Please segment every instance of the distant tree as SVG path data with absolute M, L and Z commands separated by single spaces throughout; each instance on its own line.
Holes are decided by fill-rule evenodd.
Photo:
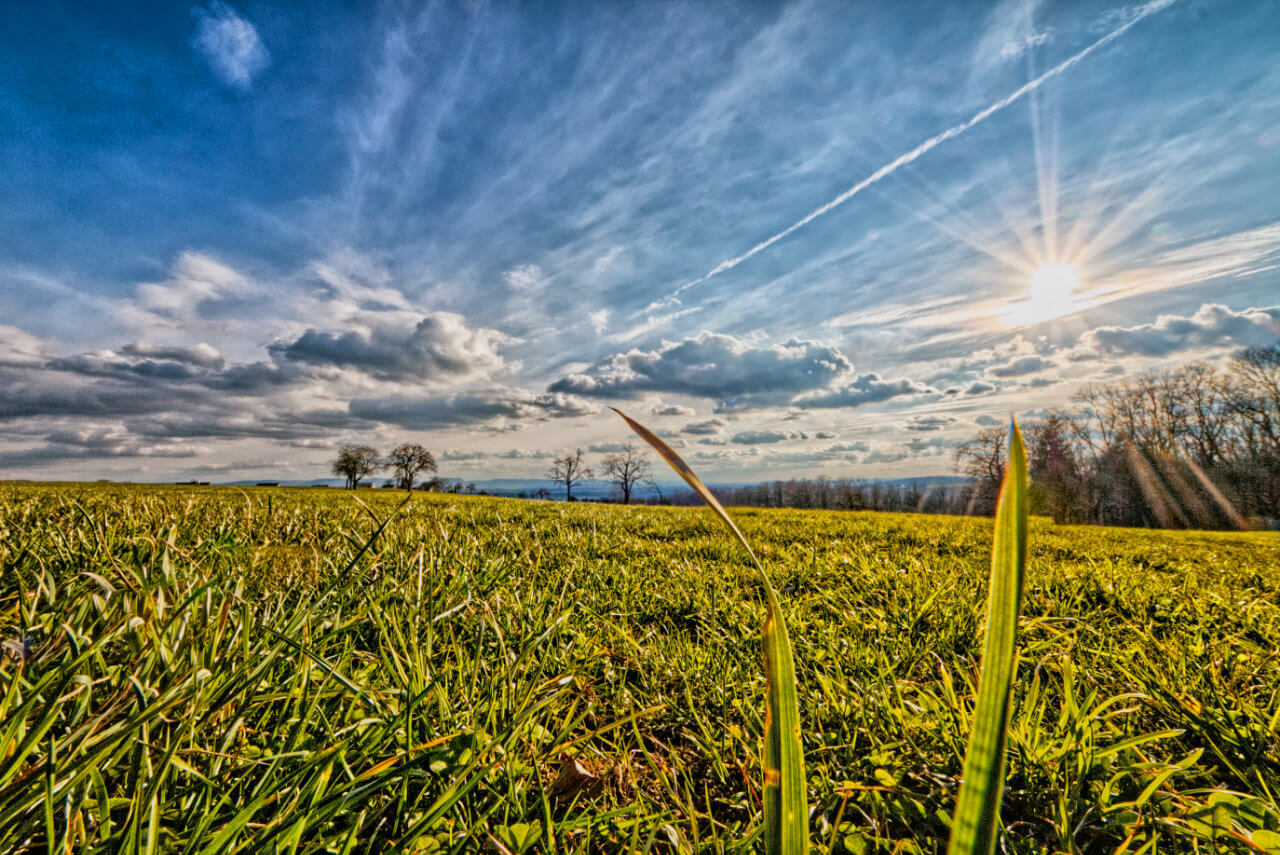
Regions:
M 332 464 L 332 473 L 345 478 L 347 489 L 356 489 L 361 479 L 372 474 L 381 467 L 380 457 L 376 449 L 366 446 L 344 446 L 339 449 L 338 457 Z
M 546 476 L 547 480 L 559 485 L 563 485 L 566 491 L 566 501 L 572 501 L 572 487 L 591 479 L 594 473 L 586 464 L 584 460 L 584 451 L 579 447 L 573 454 L 567 454 L 562 458 L 556 458 Z
M 612 483 L 619 491 L 623 504 L 629 504 L 634 489 L 637 484 L 650 481 L 652 472 L 648 457 L 639 446 L 629 440 L 620 451 L 606 454 L 603 459 L 602 471 L 604 479 Z
M 542 500 L 551 500 L 551 494 L 548 489 L 541 487 L 534 490 L 531 494 L 532 498 Z
M 984 428 L 975 436 L 961 443 L 955 450 L 953 456 L 957 470 L 972 479 L 974 487 L 973 511 L 985 514 L 993 513 L 1003 478 L 1006 460 L 1006 446 L 1008 429 L 1004 427 Z
M 1029 429 L 1029 451 L 1028 460 L 1031 483 L 1032 513 L 1048 513 L 1056 523 L 1077 522 L 1083 517 L 1083 476 L 1072 441 L 1073 435 L 1069 419 L 1058 410 L 1050 412 L 1047 418 Z
M 386 461 L 387 466 L 394 470 L 399 486 L 408 491 L 412 490 L 417 477 L 421 473 L 435 474 L 437 470 L 436 462 L 432 454 L 420 444 L 412 443 L 403 443 L 394 449 Z
M 1246 441 L 1256 456 L 1260 453 L 1273 457 L 1280 457 L 1280 342 L 1266 347 L 1251 347 L 1234 354 L 1230 367 L 1237 380 L 1232 397 L 1232 409 L 1245 420 Z

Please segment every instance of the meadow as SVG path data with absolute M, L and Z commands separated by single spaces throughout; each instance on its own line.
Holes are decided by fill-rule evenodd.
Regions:
M 761 577 L 709 510 L 555 503 L 427 494 L 307 489 L 0 484 L 0 852 L 121 852 L 752 851 L 759 846 L 764 682 L 760 656 Z M 1274 535 L 1057 526 L 1032 518 L 1000 835 L 1004 852 L 1280 852 L 1280 540 Z M 971 720 L 991 558 L 991 520 L 920 515 L 740 509 L 733 514 L 777 587 L 798 670 L 812 844 L 819 852 L 944 852 Z

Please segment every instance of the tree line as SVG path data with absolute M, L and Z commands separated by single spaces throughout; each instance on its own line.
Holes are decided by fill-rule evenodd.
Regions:
M 1026 426 L 1032 512 L 1054 517 L 1055 522 L 1175 528 L 1274 528 L 1280 515 L 1280 343 L 1241 350 L 1220 366 L 1201 360 L 1178 367 L 1083 387 L 1072 399 L 1073 406 L 1050 411 L 1044 418 Z M 1006 427 L 988 427 L 959 446 L 954 453 L 957 469 L 971 478 L 966 501 L 970 513 L 992 513 L 1005 466 Z

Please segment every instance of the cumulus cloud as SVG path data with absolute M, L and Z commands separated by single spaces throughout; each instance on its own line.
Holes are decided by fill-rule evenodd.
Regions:
M 926 384 L 908 378 L 882 379 L 877 373 L 868 373 L 859 376 L 850 383 L 834 390 L 803 396 L 792 402 L 797 406 L 805 408 L 824 408 L 853 407 L 885 401 L 895 397 L 936 393 L 937 390 Z
M 16 327 L 0 325 L 0 364 L 19 365 L 37 364 L 43 361 L 47 343 L 42 339 Z
M 505 460 L 536 460 L 553 458 L 555 454 L 549 450 L 539 449 L 530 450 L 516 447 L 507 449 L 496 453 L 494 457 Z
M 913 437 L 903 445 L 907 450 L 917 456 L 935 456 L 943 454 L 949 449 L 956 445 L 956 441 L 942 437 L 923 438 L 919 437 Z
M 188 442 L 157 442 L 153 440 L 141 440 L 118 428 L 87 428 L 51 431 L 42 445 L 6 449 L 0 452 L 0 466 L 8 468 L 22 468 L 37 467 L 55 463 L 62 464 L 79 460 L 95 460 L 117 458 L 191 458 L 207 451 Z
M 435 429 L 459 426 L 486 424 L 493 429 L 519 429 L 535 422 L 557 417 L 572 417 L 599 412 L 599 406 L 568 395 L 558 394 L 531 395 L 520 390 L 501 388 L 486 391 L 434 396 L 398 396 L 352 400 L 349 408 L 350 414 L 358 418 L 393 424 L 412 429 Z
M 163 360 L 194 365 L 202 368 L 221 369 L 226 363 L 225 357 L 215 348 L 205 343 L 199 343 L 190 347 L 173 345 L 156 345 L 139 342 L 134 342 L 121 348 L 122 354 L 153 360 Z
M 904 460 L 908 457 L 908 453 L 904 451 L 893 451 L 878 448 L 865 455 L 862 459 L 863 464 L 889 463 L 898 462 Z
M 716 418 L 706 420 L 687 424 L 682 428 L 682 433 L 694 435 L 703 435 L 719 433 L 727 424 L 724 420 Z
M 949 387 L 942 393 L 947 396 L 979 396 L 989 394 L 998 390 L 999 387 L 995 384 L 984 380 L 975 380 L 961 386 Z
M 999 378 L 1007 378 L 1036 373 L 1053 367 L 1053 362 L 1041 356 L 1035 355 L 1028 355 L 1015 358 L 1005 363 L 989 367 L 986 372 L 989 376 Z
M 749 445 L 768 444 L 799 439 L 807 439 L 808 437 L 805 433 L 798 431 L 789 431 L 765 429 L 766 430 L 752 430 L 742 431 L 734 434 L 731 439 L 732 443 Z
M 197 21 L 196 31 L 192 45 L 206 60 L 217 76 L 229 85 L 245 89 L 249 88 L 254 78 L 269 65 L 271 57 L 254 26 L 229 6 L 216 0 L 204 8 L 197 7 L 194 11 Z
M 471 449 L 446 448 L 441 451 L 440 455 L 441 459 L 453 462 L 460 462 L 480 460 L 489 458 L 492 453 L 484 451 Z
M 271 352 L 281 359 L 315 364 L 348 367 L 385 379 L 454 380 L 493 375 L 505 366 L 497 349 L 509 339 L 497 330 L 470 327 L 460 314 L 437 312 L 424 317 L 409 331 L 388 327 L 377 328 L 368 332 L 354 331 L 338 333 L 309 329 L 292 343 L 272 345 Z
M 657 416 L 679 416 L 686 417 L 694 415 L 696 411 L 692 408 L 676 404 L 670 404 L 658 401 L 650 407 L 650 414 Z
M 1073 359 L 1091 358 L 1095 354 L 1110 356 L 1131 355 L 1162 357 L 1187 350 L 1217 347 L 1242 347 L 1271 343 L 1280 337 L 1280 306 L 1234 311 L 1223 304 L 1203 304 L 1192 316 L 1160 315 L 1154 322 L 1130 327 L 1111 326 L 1096 328 L 1083 336 Z
M 135 291 L 135 300 L 122 310 L 129 320 L 135 318 L 135 313 L 148 314 L 154 317 L 180 321 L 200 316 L 206 304 L 245 294 L 250 290 L 251 284 L 247 277 L 220 261 L 202 253 L 188 251 L 180 254 L 174 265 L 169 279 L 158 282 L 139 284 Z
M 140 456 L 197 438 L 216 440 L 263 439 L 279 443 L 326 439 L 334 442 L 347 432 L 366 433 L 384 424 L 438 428 L 466 426 L 484 430 L 522 428 L 533 422 L 599 412 L 599 404 L 564 394 L 531 392 L 487 382 L 467 394 L 433 393 L 416 381 L 417 394 L 403 394 L 406 371 L 441 373 L 452 378 L 481 376 L 501 366 L 492 331 L 467 329 L 458 316 L 443 315 L 416 324 L 397 351 L 388 337 L 358 337 L 353 348 L 339 336 L 299 338 L 292 353 L 284 345 L 267 361 L 230 364 L 218 350 L 206 344 L 177 345 L 135 341 L 118 349 L 51 357 L 24 345 L 21 359 L 0 359 L 0 417 L 10 438 L 44 436 L 50 424 L 71 425 L 58 438 L 66 441 L 23 451 L 23 461 L 53 460 L 60 449 L 68 459 L 87 456 L 110 457 Z M 118 434 L 76 437 L 80 424 L 114 419 Z M 383 383 L 380 372 L 397 382 Z M 326 347 L 307 348 L 318 341 Z
M 826 387 L 853 366 L 839 350 L 817 341 L 794 339 L 763 348 L 728 335 L 705 332 L 678 342 L 665 342 L 654 351 L 635 350 L 617 354 L 582 373 L 571 374 L 553 383 L 549 390 L 583 395 L 627 397 L 649 392 L 670 392 L 720 400 L 733 405 L 780 403 L 799 393 Z
M 926 416 L 917 416 L 910 419 L 906 426 L 909 431 L 921 432 L 938 431 L 958 421 L 955 417 L 943 415 L 930 415 Z
M 747 448 L 728 448 L 711 451 L 695 451 L 689 456 L 694 462 L 716 464 L 736 461 L 745 458 L 758 458 L 760 454 L 760 449 L 753 447 Z

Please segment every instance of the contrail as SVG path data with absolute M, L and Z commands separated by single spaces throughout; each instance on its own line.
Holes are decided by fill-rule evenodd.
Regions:
M 1118 38 L 1145 18 L 1172 5 L 1177 0 L 1151 0 L 1135 11 L 1129 20 L 1054 67 L 1042 73 L 1002 99 L 980 111 L 967 120 L 938 134 L 881 167 L 831 200 L 783 230 L 764 240 L 737 257 L 723 261 L 704 275 L 679 287 L 665 298 L 650 305 L 648 311 L 679 295 L 685 291 L 737 266 L 849 200 L 866 188 L 878 182 L 904 166 L 913 162 L 939 145 L 961 134 L 1036 90 L 1049 80 L 1062 74 L 1096 51 Z

